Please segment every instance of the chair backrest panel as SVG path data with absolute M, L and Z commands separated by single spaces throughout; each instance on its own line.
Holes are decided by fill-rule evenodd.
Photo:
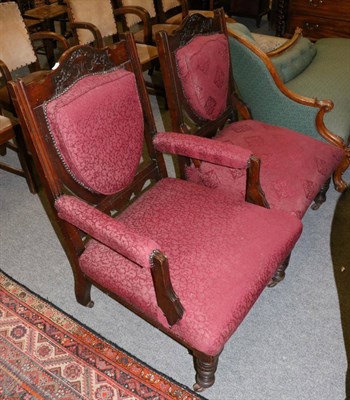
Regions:
M 227 119 L 234 117 L 234 110 L 232 100 L 234 89 L 232 77 L 227 34 L 223 10 L 216 10 L 213 18 L 207 18 L 199 14 L 194 14 L 186 17 L 178 29 L 172 35 L 160 31 L 156 38 L 164 82 L 166 89 L 169 108 L 172 121 L 173 130 L 189 132 L 193 131 L 197 134 L 203 136 L 212 136 L 226 123 Z
M 88 46 L 75 46 L 66 51 L 61 58 L 58 68 L 41 81 L 10 83 L 10 91 L 12 98 L 16 99 L 16 108 L 20 118 L 26 128 L 25 132 L 35 158 L 40 154 L 41 162 L 36 161 L 40 177 L 53 199 L 64 193 L 74 193 L 79 197 L 105 211 L 123 208 L 134 193 L 139 193 L 146 183 L 159 179 L 162 173 L 166 174 L 163 159 L 152 147 L 152 137 L 156 131 L 155 123 L 132 36 L 128 33 L 125 41 L 117 42 L 113 48 L 98 49 Z M 46 166 L 45 174 L 42 169 L 43 159 Z
M 45 106 L 45 113 L 51 135 L 65 166 L 74 179 L 85 187 L 96 192 L 104 194 L 112 194 L 124 189 L 133 179 L 140 160 L 143 141 L 143 119 L 141 106 L 138 96 L 134 74 L 122 68 L 115 71 L 87 76 L 77 82 L 61 95 L 50 100 Z
M 227 37 L 223 34 L 219 34 L 197 36 L 190 42 L 177 50 L 175 54 L 178 73 L 185 96 L 189 104 L 199 117 L 208 120 L 215 120 L 226 109 L 229 84 L 229 74 L 230 70 L 228 42 Z
M 73 22 L 86 22 L 91 23 L 97 27 L 103 37 L 108 37 L 117 34 L 117 27 L 114 16 L 112 4 L 110 0 L 69 0 L 69 6 L 68 10 L 70 14 L 70 17 Z M 77 32 L 79 44 L 86 44 L 92 42 L 94 39 L 92 33 L 84 29 L 78 29 Z
M 36 62 L 37 58 L 30 40 L 28 32 L 21 15 L 17 3 L 13 2 L 2 2 L 0 5 L 0 58 L 7 66 L 10 71 L 13 71 Z

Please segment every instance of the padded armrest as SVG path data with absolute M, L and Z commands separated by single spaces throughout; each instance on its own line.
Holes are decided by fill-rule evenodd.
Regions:
M 151 239 L 143 236 L 134 231 L 118 220 L 113 218 L 84 202 L 72 196 L 64 195 L 56 199 L 55 206 L 61 219 L 70 223 L 97 240 L 141 266 L 147 268 L 152 268 L 151 259 L 155 252 L 159 248 L 158 244 Z
M 231 168 L 247 168 L 250 158 L 252 154 L 250 150 L 242 148 L 233 144 L 187 134 L 171 132 L 161 132 L 156 135 L 153 141 L 156 149 L 164 153 L 170 153 L 196 159 Z

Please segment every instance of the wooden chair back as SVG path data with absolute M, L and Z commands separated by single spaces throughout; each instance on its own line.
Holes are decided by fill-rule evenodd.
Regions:
M 66 51 L 61 58 L 58 68 L 52 71 L 43 79 L 37 79 L 33 78 L 31 82 L 11 82 L 9 88 L 11 95 L 16 101 L 16 108 L 22 124 L 25 128 L 25 134 L 34 157 L 38 172 L 52 207 L 56 198 L 64 193 L 74 193 L 80 198 L 107 212 L 123 208 L 128 202 L 131 196 L 140 192 L 146 183 L 160 178 L 161 174 L 166 175 L 163 158 L 153 150 L 152 137 L 155 133 L 156 129 L 150 104 L 133 40 L 128 34 L 127 41 L 117 42 L 113 48 L 96 49 L 89 46 L 75 46 Z M 74 86 L 75 82 L 90 77 L 107 73 L 115 68 L 119 68 L 133 73 L 139 89 L 139 100 L 143 113 L 143 120 L 138 122 L 144 126 L 144 149 L 137 172 L 130 185 L 114 193 L 106 195 L 82 181 L 70 163 L 72 159 L 67 156 L 63 158 L 52 133 L 56 122 L 48 123 L 48 112 L 46 106 L 53 99 L 57 99 Z M 121 157 L 130 154 L 135 150 L 125 148 Z M 74 252 L 81 248 L 82 244 L 78 239 Z M 106 136 L 103 140 L 106 145 L 111 146 Z M 90 148 L 84 150 L 97 153 L 97 149 Z M 102 126 L 108 126 L 108 120 L 104 120 Z M 94 122 L 98 123 L 100 117 L 96 116 Z M 92 136 L 95 129 L 90 127 L 90 132 Z M 133 142 L 130 137 L 130 147 Z M 75 232 L 74 237 L 80 236 Z M 110 116 L 106 112 L 106 119 Z M 101 113 L 105 112 L 101 107 Z M 121 151 L 117 147 L 115 151 Z M 132 109 L 127 112 L 132 113 Z

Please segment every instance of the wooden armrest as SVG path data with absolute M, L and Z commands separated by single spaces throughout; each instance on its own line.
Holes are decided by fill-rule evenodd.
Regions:
M 143 25 L 144 37 L 144 43 L 149 44 L 152 42 L 152 32 L 151 19 L 150 15 L 147 10 L 142 7 L 136 6 L 124 6 L 113 10 L 115 16 L 129 14 L 134 14 L 138 16 L 141 20 Z
M 90 31 L 93 35 L 96 42 L 96 44 L 98 48 L 102 48 L 104 45 L 102 36 L 99 30 L 94 24 L 85 22 L 73 22 L 70 24 L 72 30 L 75 31 L 78 29 L 86 29 Z
M 285 51 L 295 45 L 295 44 L 301 35 L 302 37 L 302 29 L 299 27 L 297 27 L 291 39 L 279 47 L 278 48 L 266 53 L 268 55 L 266 56 L 272 57 L 280 55 Z
M 54 32 L 46 31 L 41 31 L 33 33 L 29 36 L 32 41 L 39 40 L 47 39 L 54 40 L 61 43 L 63 46 L 64 50 L 66 50 L 69 48 L 69 44 L 65 37 L 61 35 Z

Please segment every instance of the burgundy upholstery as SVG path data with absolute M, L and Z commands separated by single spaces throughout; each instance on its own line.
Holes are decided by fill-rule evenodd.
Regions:
M 223 34 L 215 34 L 208 36 L 204 35 L 195 37 L 190 43 L 176 51 L 176 59 L 178 71 L 185 97 L 193 109 L 201 118 L 209 120 L 214 120 L 225 110 L 226 106 L 228 92 L 229 70 L 229 53 L 227 37 Z M 214 77 L 212 80 L 207 77 Z
M 180 133 L 168 132 L 161 132 L 156 135 L 153 141 L 156 148 L 161 152 L 166 153 L 170 153 L 207 161 L 213 164 L 217 164 L 222 166 L 246 170 L 252 152 L 248 149 L 226 143 L 218 142 L 214 143 L 209 139 L 191 135 L 184 135 Z
M 342 149 L 288 129 L 252 120 L 246 120 L 233 123 L 224 128 L 214 139 L 248 149 L 262 160 L 261 171 L 261 184 L 271 208 L 286 211 L 295 215 L 300 218 L 302 217 L 328 177 L 330 177 L 344 156 Z M 234 170 L 203 162 L 200 169 L 190 167 L 187 171 L 188 179 L 194 182 L 202 183 L 211 188 L 217 188 L 236 194 L 240 192 L 244 199 L 246 176 L 244 170 Z
M 70 223 L 100 241 L 129 259 L 143 267 L 147 268 L 151 268 L 150 258 L 154 251 L 159 249 L 159 245 L 149 238 L 140 235 L 132 229 L 128 227 L 118 220 L 109 216 L 77 198 L 72 196 L 64 195 L 55 202 L 55 206 L 58 212 L 58 216 L 62 219 Z
M 62 95 L 49 101 L 45 111 L 51 134 L 57 149 L 66 167 L 74 178 L 84 186 L 102 194 L 110 194 L 122 189 L 130 183 L 133 178 L 139 163 L 143 142 L 143 117 L 134 75 L 122 69 L 111 72 L 88 76 L 78 81 Z
M 235 205 L 231 197 L 201 185 L 176 179 L 168 178 L 157 183 L 118 217 L 120 221 L 139 233 L 156 241 L 168 258 L 172 284 L 185 309 L 184 317 L 170 329 L 156 302 L 150 270 L 136 265 L 104 244 L 94 240 L 90 241 L 80 259 L 80 266 L 85 274 L 109 290 L 117 294 L 156 320 L 192 347 L 211 355 L 217 355 L 241 322 L 275 272 L 276 268 L 290 253 L 301 232 L 301 223 L 297 218 L 274 210 L 269 210 L 246 203 Z

